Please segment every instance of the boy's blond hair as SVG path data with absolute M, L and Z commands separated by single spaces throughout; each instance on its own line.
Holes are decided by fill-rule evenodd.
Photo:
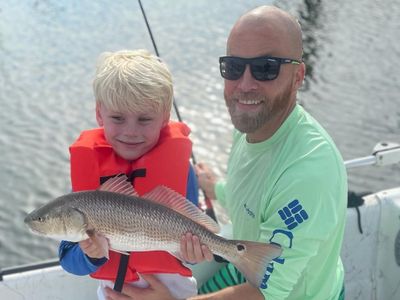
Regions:
M 172 77 L 166 65 L 156 56 L 145 50 L 141 49 L 132 51 L 126 50 L 114 52 L 105 52 L 100 55 L 93 84 L 94 93 L 96 102 L 106 106 L 107 108 L 117 112 L 126 111 L 136 113 L 151 111 L 162 112 L 169 115 L 172 106 L 173 90 Z

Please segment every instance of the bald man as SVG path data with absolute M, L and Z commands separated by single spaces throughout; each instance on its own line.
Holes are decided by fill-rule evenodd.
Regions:
M 246 13 L 233 26 L 227 42 L 227 55 L 220 58 L 220 71 L 224 81 L 224 98 L 235 128 L 226 179 L 220 181 L 206 165 L 200 163 L 196 169 L 200 184 L 209 198 L 217 199 L 227 210 L 232 222 L 234 239 L 250 240 L 281 245 L 283 251 L 280 257 L 272 261 L 262 274 L 263 280 L 259 287 L 254 287 L 247 282 L 231 263 L 221 270 L 200 289 L 203 294 L 190 300 L 221 299 L 268 299 L 335 300 L 344 298 L 343 280 L 344 276 L 343 267 L 339 256 L 343 238 L 347 199 L 347 176 L 341 155 L 327 133 L 296 101 L 296 96 L 305 76 L 305 66 L 302 60 L 302 35 L 299 23 L 289 14 L 273 6 L 261 6 Z M 154 278 L 146 278 L 151 287 L 143 298 L 143 291 L 127 289 L 123 292 L 133 298 L 123 298 L 110 290 L 110 299 L 172 299 L 165 288 Z M 199 243 L 198 238 L 189 236 L 182 244 L 182 254 L 188 261 L 197 262 L 210 258 L 210 251 Z

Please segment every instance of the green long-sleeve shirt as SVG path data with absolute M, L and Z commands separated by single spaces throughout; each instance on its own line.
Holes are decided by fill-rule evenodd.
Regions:
M 308 300 L 337 299 L 342 287 L 344 275 L 343 267 L 339 256 L 344 231 L 347 201 L 347 176 L 341 155 L 327 133 L 301 106 L 297 105 L 287 119 L 273 136 L 267 140 L 259 143 L 248 143 L 244 134 L 235 131 L 228 167 L 226 181 L 218 182 L 215 188 L 217 199 L 227 210 L 233 224 L 233 238 L 266 242 L 274 242 L 282 245 L 283 253 L 266 271 L 260 290 L 267 300 L 297 299 Z

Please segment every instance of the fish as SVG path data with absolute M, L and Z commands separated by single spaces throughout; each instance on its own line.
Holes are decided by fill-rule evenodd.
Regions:
M 86 239 L 96 232 L 106 237 L 109 241 L 110 249 L 118 252 L 125 253 L 132 251 L 166 251 L 180 259 L 180 242 L 183 235 L 189 232 L 199 237 L 200 243 L 206 245 L 212 253 L 219 256 L 232 263 L 242 273 L 249 283 L 258 288 L 261 284 L 268 266 L 272 260 L 280 256 L 282 251 L 281 247 L 277 244 L 240 240 L 230 240 L 218 235 L 219 225 L 195 205 L 178 193 L 165 186 L 158 186 L 146 194 L 139 196 L 125 175 L 121 175 L 109 179 L 96 190 L 73 192 L 61 196 L 45 204 L 28 214 L 24 221 L 30 230 L 37 234 L 58 240 L 64 240 L 76 242 Z

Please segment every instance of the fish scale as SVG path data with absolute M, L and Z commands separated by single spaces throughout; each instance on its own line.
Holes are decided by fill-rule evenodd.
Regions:
M 211 233 L 206 229 L 167 207 L 135 197 L 108 192 L 96 191 L 91 192 L 81 192 L 75 193 L 76 199 L 76 208 L 85 213 L 88 217 L 88 226 L 95 229 L 110 239 L 110 244 L 114 249 L 124 251 L 138 251 L 163 250 L 171 252 L 179 251 L 180 239 L 185 232 L 191 232 L 199 237 L 202 243 L 209 245 L 211 251 L 220 254 L 229 247 L 233 249 L 232 253 L 236 252 L 236 245 Z M 114 241 L 120 246 L 114 248 Z M 173 241 L 177 241 L 173 243 L 175 247 L 171 247 Z M 163 242 L 170 242 L 168 245 Z M 95 207 L 92 203 L 96 203 Z M 118 223 L 114 222 L 118 219 Z

